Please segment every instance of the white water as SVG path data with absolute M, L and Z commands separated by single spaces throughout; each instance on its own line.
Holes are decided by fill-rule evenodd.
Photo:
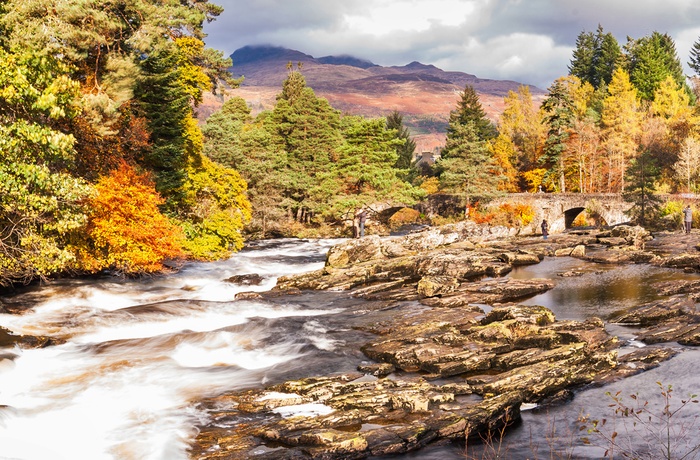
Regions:
M 334 312 L 295 305 L 274 305 L 260 301 L 232 301 L 237 292 L 270 290 L 279 276 L 318 269 L 323 265 L 321 257 L 334 240 L 301 242 L 292 240 L 266 248 L 242 252 L 223 262 L 189 265 L 176 275 L 146 280 L 57 283 L 23 295 L 33 306 L 22 315 L 0 314 L 0 325 L 16 334 L 44 335 L 66 340 L 63 344 L 40 349 L 0 348 L 0 459 L 188 459 L 187 447 L 196 434 L 195 426 L 202 416 L 188 406 L 192 399 L 265 382 L 265 369 L 303 357 L 302 345 L 293 338 L 276 340 L 273 345 L 260 346 L 259 341 L 271 333 L 249 323 L 252 317 L 273 318 L 322 315 Z M 323 338 L 323 328 L 309 320 L 303 328 L 320 350 L 335 346 Z M 266 278 L 261 286 L 239 286 L 223 281 L 231 276 L 254 273 Z M 315 262 L 303 258 L 317 254 Z

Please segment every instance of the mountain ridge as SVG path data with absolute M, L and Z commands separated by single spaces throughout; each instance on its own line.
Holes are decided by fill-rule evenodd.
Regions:
M 288 74 L 290 64 L 295 69 L 300 68 L 308 84 L 319 97 L 325 97 L 333 106 L 344 113 L 374 117 L 386 116 L 395 110 L 403 115 L 404 123 L 412 133 L 417 145 L 417 151 L 431 151 L 444 145 L 446 128 L 450 111 L 455 109 L 461 93 L 467 84 L 474 87 L 488 116 L 495 122 L 503 109 L 503 98 L 511 91 L 517 91 L 522 84 L 511 80 L 482 79 L 472 74 L 456 71 L 445 71 L 433 65 L 414 61 L 402 66 L 381 66 L 370 61 L 347 54 L 317 58 L 304 52 L 279 46 L 261 45 L 249 45 L 238 49 L 231 54 L 233 65 L 230 70 L 234 77 L 244 77 L 240 87 L 229 92 L 229 97 L 238 96 L 246 100 L 254 114 L 274 108 L 275 98 Z M 200 108 L 200 119 L 204 119 L 224 102 L 220 98 L 208 97 Z M 536 103 L 544 97 L 545 91 L 528 84 Z

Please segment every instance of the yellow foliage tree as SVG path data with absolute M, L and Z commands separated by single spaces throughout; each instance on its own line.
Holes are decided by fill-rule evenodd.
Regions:
M 501 174 L 505 179 L 498 184 L 499 190 L 507 192 L 517 192 L 517 171 L 514 167 L 512 162 L 514 161 L 517 154 L 515 146 L 509 136 L 500 133 L 499 136 L 492 140 L 489 145 L 495 160 L 502 170 Z
M 629 160 L 635 156 L 637 150 L 638 140 L 641 133 L 641 125 L 642 117 L 639 111 L 637 91 L 630 81 L 628 73 L 623 68 L 617 68 L 613 73 L 612 79 L 608 88 L 609 96 L 604 99 L 601 118 L 604 129 L 605 145 L 610 163 L 610 182 L 612 186 L 612 191 L 619 192 L 624 192 L 624 178 Z

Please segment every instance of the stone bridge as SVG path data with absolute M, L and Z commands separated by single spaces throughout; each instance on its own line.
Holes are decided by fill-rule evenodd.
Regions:
M 582 211 L 588 210 L 597 221 L 596 225 L 612 226 L 628 222 L 630 217 L 625 213 L 632 207 L 632 203 L 624 201 L 620 194 L 543 193 L 515 193 L 498 198 L 492 201 L 488 206 L 498 206 L 503 203 L 531 205 L 535 213 L 532 223 L 524 228 L 522 233 L 540 233 L 540 225 L 543 219 L 547 219 L 551 233 L 561 232 L 571 227 L 573 222 Z M 690 204 L 697 210 L 700 206 L 700 194 L 662 194 L 656 195 L 663 201 L 680 201 L 683 205 Z
M 505 203 L 530 205 L 534 212 L 534 220 L 523 229 L 523 233 L 539 233 L 542 220 L 546 219 L 549 224 L 550 233 L 558 233 L 570 228 L 578 215 L 587 209 L 596 220 L 596 225 L 611 226 L 628 222 L 630 217 L 625 214 L 634 204 L 624 201 L 620 194 L 591 194 L 569 193 L 518 193 L 505 195 L 492 201 L 488 206 L 498 206 Z

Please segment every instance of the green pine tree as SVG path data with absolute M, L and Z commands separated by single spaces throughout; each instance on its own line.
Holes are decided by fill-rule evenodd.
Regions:
M 417 175 L 417 171 L 414 159 L 416 146 L 415 142 L 411 137 L 409 130 L 403 123 L 403 116 L 397 111 L 393 111 L 386 119 L 386 129 L 396 131 L 396 138 L 404 142 L 397 146 L 396 149 L 398 156 L 395 166 L 398 169 L 405 171 L 404 176 L 410 183 Z
M 497 194 L 498 184 L 503 179 L 500 175 L 500 169 L 485 141 L 481 139 L 473 122 L 468 122 L 464 124 L 456 124 L 451 126 L 443 153 L 437 163 L 436 168 L 438 172 L 441 189 L 453 193 L 463 195 L 465 199 L 465 206 L 469 207 L 473 198 L 478 197 L 488 198 Z
M 544 121 L 548 128 L 547 137 L 545 141 L 544 154 L 541 159 L 549 169 L 549 173 L 557 178 L 559 192 L 565 193 L 565 166 L 564 161 L 565 157 L 566 143 L 570 135 L 569 129 L 574 119 L 573 100 L 563 79 L 558 79 L 550 86 L 548 95 L 541 105 L 545 112 Z
M 622 197 L 626 200 L 635 203 L 629 212 L 632 218 L 641 225 L 644 226 L 653 221 L 657 215 L 661 204 L 661 200 L 656 194 L 656 182 L 660 176 L 660 172 L 651 153 L 647 151 L 645 151 L 630 162 L 630 165 L 626 171 L 626 186 Z
M 496 127 L 487 117 L 480 102 L 478 95 L 475 90 L 471 85 L 467 84 L 457 104 L 457 108 L 450 113 L 447 131 L 448 137 L 457 126 L 462 126 L 471 123 L 475 127 L 477 137 L 482 140 L 489 140 L 495 138 L 498 134 Z
M 583 82 L 588 82 L 596 89 L 611 82 L 613 70 L 620 62 L 622 53 L 618 42 L 611 33 L 605 33 L 602 26 L 598 25 L 597 33 L 582 31 L 577 38 L 576 45 L 569 68 L 569 74 L 577 77 Z
M 644 100 L 651 101 L 660 85 L 667 76 L 671 75 L 678 85 L 683 87 L 690 96 L 692 93 L 687 85 L 681 62 L 677 55 L 674 40 L 667 34 L 662 34 L 655 31 L 649 36 L 636 40 L 629 38 L 625 49 L 627 53 L 627 69 L 631 81 L 639 91 L 639 96 Z

